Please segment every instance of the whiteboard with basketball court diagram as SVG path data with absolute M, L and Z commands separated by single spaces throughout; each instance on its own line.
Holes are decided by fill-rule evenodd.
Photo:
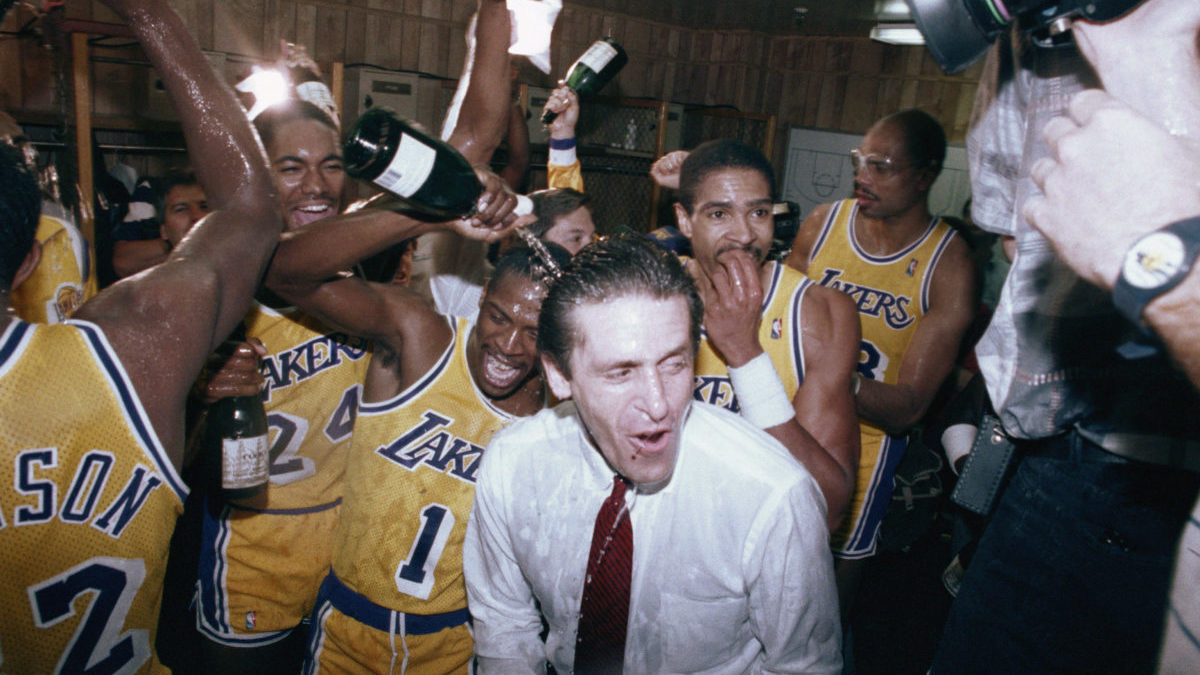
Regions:
M 862 134 L 848 134 L 794 126 L 789 133 L 784 181 L 782 185 L 782 198 L 797 203 L 803 219 L 818 204 L 852 197 L 854 177 L 849 155 L 851 149 L 860 146 Z M 930 212 L 941 215 L 961 216 L 963 206 L 970 197 L 970 187 L 965 147 L 951 143 L 947 149 L 945 165 L 931 191 L 929 202 Z

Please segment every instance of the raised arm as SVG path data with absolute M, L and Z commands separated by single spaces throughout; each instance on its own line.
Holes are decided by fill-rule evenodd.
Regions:
M 75 317 L 100 324 L 123 363 L 158 434 L 176 462 L 181 460 L 184 400 L 208 353 L 229 333 L 246 310 L 280 232 L 282 221 L 263 149 L 232 92 L 212 70 L 191 35 L 167 3 L 150 0 L 104 0 L 129 23 L 165 85 L 178 112 L 191 157 L 214 212 L 202 221 L 163 264 L 140 276 L 119 283 L 84 306 Z
M 511 34 L 508 9 L 504 0 L 480 0 L 475 27 L 474 53 L 469 70 L 467 88 L 456 123 L 448 141 L 474 164 L 487 163 L 502 139 L 508 119 L 510 85 L 508 48 Z
M 930 288 L 929 309 L 918 326 L 902 361 L 897 383 L 889 384 L 865 378 L 860 378 L 856 401 L 858 414 L 893 434 L 904 433 L 923 417 L 939 387 L 954 366 L 962 339 L 974 315 L 974 292 L 977 275 L 962 237 L 954 236 L 934 270 Z

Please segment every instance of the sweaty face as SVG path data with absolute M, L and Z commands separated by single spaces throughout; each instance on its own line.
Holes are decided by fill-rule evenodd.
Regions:
M 663 299 L 637 294 L 607 299 L 604 303 L 585 303 L 572 310 L 569 319 L 576 337 L 570 356 L 570 379 L 548 359 L 543 361 L 552 390 L 560 398 L 572 397 L 590 437 L 611 468 L 637 485 L 654 484 L 671 477 L 676 461 L 682 424 L 691 403 L 694 357 L 690 340 L 688 307 L 682 296 Z
M 481 303 L 480 312 L 468 343 L 467 354 L 468 365 L 475 381 L 484 394 L 493 399 L 502 399 L 514 393 L 535 373 L 537 362 L 537 350 L 536 346 L 538 315 L 545 291 L 542 286 L 517 274 L 507 274 L 488 283 Z
M 569 251 L 572 256 L 591 242 L 595 234 L 595 228 L 591 214 L 586 207 L 579 207 L 573 211 L 557 218 L 554 225 L 543 234 L 542 239 L 559 244 Z
M 176 185 L 169 189 L 165 197 L 163 222 L 160 227 L 160 232 L 173 246 L 178 244 L 191 228 L 210 211 L 203 188 L 198 185 Z
M 277 130 L 267 151 L 272 164 L 276 187 L 279 192 L 288 230 L 337 214 L 340 209 L 345 176 L 340 144 L 335 130 L 314 120 L 298 119 L 283 124 Z
M 761 172 L 748 168 L 731 168 L 711 171 L 703 179 L 697 189 L 693 209 L 690 215 L 679 203 L 675 205 L 677 219 L 682 233 L 690 239 L 694 256 L 704 270 L 710 271 L 716 268 L 722 256 L 734 251 L 744 251 L 758 263 L 763 263 L 770 248 L 774 232 L 774 222 L 769 184 Z
M 914 166 L 905 148 L 902 130 L 893 124 L 871 127 L 859 148 L 864 157 L 873 155 L 879 158 L 890 158 L 892 169 L 881 172 L 876 165 L 865 161 L 855 175 L 855 196 L 861 213 L 871 218 L 886 218 L 900 215 L 915 207 L 923 207 L 926 192 L 932 184 L 926 169 Z

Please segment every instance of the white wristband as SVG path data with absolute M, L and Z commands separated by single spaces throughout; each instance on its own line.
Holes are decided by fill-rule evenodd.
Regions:
M 742 366 L 728 368 L 731 382 L 743 416 L 749 421 L 760 428 L 767 429 L 786 422 L 794 417 L 794 409 L 781 381 L 767 353 L 763 353 Z

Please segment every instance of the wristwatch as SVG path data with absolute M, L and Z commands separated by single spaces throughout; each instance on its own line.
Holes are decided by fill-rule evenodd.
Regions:
M 1142 321 L 1142 313 L 1148 303 L 1177 286 L 1189 273 L 1200 252 L 1200 215 L 1176 222 L 1140 237 L 1126 252 L 1120 273 L 1112 293 L 1113 302 L 1118 312 L 1140 327 Z

